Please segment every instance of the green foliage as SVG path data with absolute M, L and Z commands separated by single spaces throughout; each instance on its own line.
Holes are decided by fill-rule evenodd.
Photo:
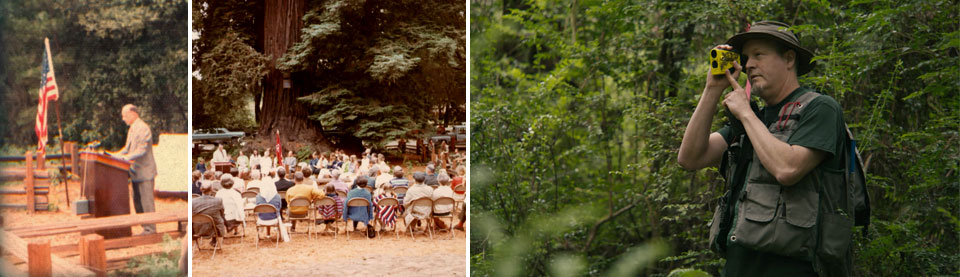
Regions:
M 33 130 L 37 108 L 40 70 L 45 36 L 50 39 L 50 47 L 61 100 L 51 103 L 47 121 L 50 137 L 49 144 L 54 145 L 53 136 L 58 135 L 57 126 L 56 105 L 60 107 L 64 140 L 84 142 L 100 140 L 105 148 L 119 148 L 124 144 L 127 127 L 120 118 L 120 108 L 130 102 L 141 107 L 141 116 L 152 128 L 155 143 L 160 133 L 187 132 L 187 81 L 184 75 L 187 64 L 186 40 L 187 7 L 185 2 L 170 0 L 142 1 L 124 0 L 102 1 L 67 1 L 33 0 L 0 2 L 0 68 L 0 95 L 3 99 L 0 119 L 6 124 L 0 124 L 0 144 L 31 145 L 37 141 Z
M 286 72 L 308 74 L 309 83 L 304 85 L 314 92 L 298 99 L 311 105 L 311 118 L 328 130 L 342 131 L 363 140 L 367 147 L 378 147 L 393 139 L 406 136 L 413 130 L 430 130 L 431 123 L 456 122 L 462 118 L 450 113 L 437 115 L 435 110 L 453 110 L 465 104 L 465 77 L 466 72 L 465 35 L 465 6 L 463 1 L 419 1 L 409 2 L 363 1 L 316 1 L 303 18 L 304 24 L 300 41 L 291 47 L 277 62 L 278 68 Z
M 269 60 L 250 46 L 241 40 L 241 35 L 233 31 L 226 31 L 210 51 L 201 54 L 202 65 L 199 70 L 201 78 L 194 77 L 195 97 L 194 105 L 195 119 L 195 128 L 224 127 L 239 129 L 250 127 L 255 125 L 253 116 L 246 107 L 252 100 L 255 93 L 259 93 L 259 85 L 261 80 L 267 73 L 266 65 Z
M 255 47 L 262 36 L 263 30 L 257 29 L 254 23 L 258 13 L 263 13 L 263 1 L 217 1 L 193 0 L 193 29 L 199 36 L 193 42 L 193 98 L 192 107 L 194 128 L 224 127 L 233 130 L 249 129 L 256 126 L 255 115 L 251 113 L 250 104 L 262 89 L 260 83 L 267 73 L 268 59 Z
M 312 159 L 311 155 L 315 150 L 312 146 L 308 145 L 305 145 L 296 150 L 294 154 L 297 159 L 298 163 L 301 162 L 309 162 L 310 159 Z
M 680 168 L 675 159 L 685 126 L 698 102 L 708 70 L 707 51 L 754 21 L 771 19 L 791 23 L 805 46 L 815 52 L 818 66 L 800 82 L 837 99 L 866 159 L 874 221 L 868 236 L 856 237 L 856 272 L 861 275 L 932 275 L 960 273 L 958 244 L 960 204 L 959 162 L 960 96 L 959 43 L 957 1 L 869 1 L 834 3 L 827 1 L 620 1 L 555 3 L 548 1 L 479 1 L 471 4 L 471 214 L 474 228 L 496 228 L 471 237 L 471 268 L 474 275 L 607 274 L 618 258 L 643 242 L 660 239 L 676 253 L 658 260 L 640 274 L 681 276 L 718 275 L 725 261 L 707 249 L 708 224 L 715 207 L 715 201 L 725 190 L 715 167 L 691 173 Z M 530 224 L 584 206 L 595 212 L 581 214 L 575 223 L 549 235 L 529 237 Z M 712 129 L 717 130 L 727 119 L 718 111 Z M 527 239 L 537 243 L 501 243 Z M 522 256 L 508 250 L 521 247 Z
M 180 272 L 179 267 L 179 262 L 181 247 L 181 241 L 172 239 L 169 235 L 165 234 L 162 241 L 163 253 L 146 256 L 136 257 L 132 259 L 127 263 L 127 267 L 116 272 L 116 276 L 179 276 Z

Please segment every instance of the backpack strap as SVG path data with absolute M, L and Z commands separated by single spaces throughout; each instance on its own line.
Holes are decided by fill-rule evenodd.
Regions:
M 844 162 L 846 166 L 846 170 L 844 175 L 845 181 L 851 191 L 854 208 L 853 212 L 855 221 L 855 226 L 863 226 L 863 235 L 867 235 L 871 211 L 869 198 L 866 186 L 865 172 L 863 166 L 863 160 L 857 148 L 855 139 L 847 124 L 844 125 L 847 135 L 846 144 L 847 144 Z
M 810 91 L 803 94 L 793 101 L 785 103 L 781 108 L 778 114 L 778 120 L 770 125 L 767 129 L 772 133 L 779 133 L 794 128 L 796 124 L 799 120 L 804 108 L 808 106 L 810 102 L 822 94 L 812 91 Z

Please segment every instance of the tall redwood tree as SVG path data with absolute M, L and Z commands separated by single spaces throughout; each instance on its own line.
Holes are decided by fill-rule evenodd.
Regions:
M 259 116 L 259 135 L 269 135 L 279 129 L 282 137 L 289 140 L 306 141 L 316 141 L 322 139 L 322 135 L 317 130 L 319 126 L 312 126 L 317 123 L 308 119 L 309 112 L 305 104 L 296 99 L 307 94 L 301 84 L 298 74 L 285 74 L 276 69 L 276 62 L 290 46 L 298 41 L 302 24 L 301 18 L 304 14 L 306 9 L 304 0 L 266 0 L 264 9 L 263 36 L 263 54 L 268 57 L 268 73 L 262 82 L 262 104 Z M 284 79 L 289 80 L 287 89 L 284 86 Z

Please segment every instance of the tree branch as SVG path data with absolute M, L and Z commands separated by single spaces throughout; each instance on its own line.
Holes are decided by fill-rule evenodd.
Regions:
M 597 233 L 597 232 L 602 225 L 611 220 L 635 207 L 639 201 L 635 201 L 630 204 L 621 208 L 620 209 L 609 214 L 595 223 L 589 232 L 586 242 L 580 251 L 582 252 L 586 251 L 589 248 Z

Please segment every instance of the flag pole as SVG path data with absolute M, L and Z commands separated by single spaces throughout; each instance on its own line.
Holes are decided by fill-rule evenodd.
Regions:
M 61 122 L 60 115 L 60 102 L 58 99 L 56 102 L 56 111 L 57 117 L 58 133 L 60 138 L 61 170 L 61 179 L 64 186 L 67 205 L 68 209 L 70 206 L 69 189 L 66 176 L 66 172 L 64 155 L 63 151 L 64 145 Z M 45 37 L 44 41 L 45 45 L 45 49 L 50 70 L 51 74 L 55 76 L 55 73 L 52 61 L 52 58 L 49 45 L 49 39 Z M 72 168 L 71 168 L 71 170 L 77 170 Z

